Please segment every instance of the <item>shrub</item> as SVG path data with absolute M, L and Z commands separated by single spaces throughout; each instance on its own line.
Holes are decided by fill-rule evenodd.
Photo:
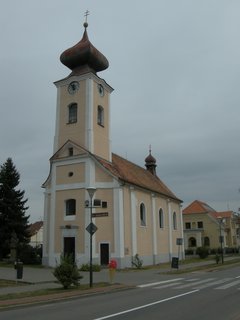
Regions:
M 82 264 L 80 268 L 80 271 L 90 271 L 90 264 Z M 97 264 L 93 264 L 92 267 L 93 272 L 97 272 L 101 271 L 101 266 Z
M 42 246 L 34 247 L 28 244 L 23 244 L 19 246 L 17 250 L 17 258 L 25 264 L 41 264 L 42 254 Z
M 231 254 L 238 253 L 238 249 L 235 247 L 227 247 L 224 249 L 226 254 Z
M 196 251 L 196 255 L 197 253 L 201 259 L 203 259 L 207 257 L 208 257 L 209 253 L 209 251 L 207 247 L 198 247 Z
M 192 249 L 186 249 L 185 251 L 185 255 L 194 255 L 194 250 Z
M 60 264 L 56 267 L 55 268 L 53 274 L 62 285 L 63 285 L 64 289 L 68 289 L 71 285 L 78 286 L 79 282 L 82 277 L 80 274 L 76 264 L 73 260 L 72 255 L 67 255 L 63 256 L 63 254 L 60 259 Z
M 142 258 L 141 260 L 138 254 L 136 254 L 132 259 L 132 266 L 138 268 L 136 269 L 141 269 L 143 264 Z
M 210 254 L 215 254 L 215 256 L 218 252 L 219 251 L 215 248 L 211 248 L 213 249 L 210 249 Z

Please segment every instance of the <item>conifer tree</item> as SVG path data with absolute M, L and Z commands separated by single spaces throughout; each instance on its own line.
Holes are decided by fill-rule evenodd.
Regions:
M 26 205 L 27 199 L 24 199 L 24 195 L 25 191 L 22 191 L 16 188 L 18 187 L 20 180 L 20 175 L 16 169 L 13 163 L 11 158 L 8 158 L 4 164 L 0 168 L 0 258 L 4 257 L 10 253 L 11 243 L 14 239 L 16 247 L 21 244 L 27 243 L 29 241 L 29 237 L 27 229 L 29 216 L 26 216 L 25 214 L 28 208 Z

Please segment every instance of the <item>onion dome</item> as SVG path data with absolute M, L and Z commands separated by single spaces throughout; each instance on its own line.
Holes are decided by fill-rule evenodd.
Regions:
M 151 154 L 151 149 L 149 150 L 149 154 L 145 159 L 145 163 L 146 169 L 152 173 L 154 175 L 156 175 L 156 160 Z
M 85 30 L 82 38 L 77 44 L 63 52 L 60 57 L 60 61 L 67 67 L 72 70 L 72 74 L 79 74 L 91 71 L 95 73 L 107 69 L 109 65 L 107 58 L 92 45 L 88 38 L 87 29 L 88 23 L 85 21 L 84 26 Z

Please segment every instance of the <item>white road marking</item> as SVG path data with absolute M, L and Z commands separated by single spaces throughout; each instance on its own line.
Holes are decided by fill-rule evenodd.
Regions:
M 186 282 L 193 282 L 196 281 L 201 279 L 199 278 L 194 278 L 192 279 L 186 279 Z
M 214 280 L 216 279 L 214 278 L 210 278 L 206 279 L 203 280 L 199 281 L 198 281 L 194 283 L 190 283 L 181 285 L 175 288 L 177 289 L 181 289 L 193 286 L 204 283 Z
M 198 290 L 195 290 L 188 292 L 174 296 L 161 300 L 151 303 L 134 308 L 130 309 L 120 312 L 113 314 L 98 318 L 94 319 L 95 320 L 102 320 L 111 318 L 124 314 L 128 313 L 142 309 L 168 301 L 182 297 L 188 295 L 198 292 Z
M 175 278 L 177 279 L 166 280 L 158 282 L 151 283 L 140 285 L 139 285 L 136 287 L 143 288 L 153 286 L 160 285 L 158 284 L 163 284 L 172 282 L 176 281 L 174 282 L 185 279 L 183 278 Z
M 208 283 L 198 286 L 194 287 L 195 289 L 198 288 L 196 289 L 201 289 L 216 285 L 224 283 L 232 279 L 233 278 L 225 278 L 223 279 L 222 279 Z
M 216 289 L 226 289 L 237 285 L 240 284 L 240 280 L 236 280 L 234 281 L 219 287 L 215 288 Z
M 162 289 L 175 286 L 176 285 L 180 285 L 181 283 L 182 282 L 178 282 L 176 283 L 171 283 L 160 286 L 155 287 L 152 289 Z

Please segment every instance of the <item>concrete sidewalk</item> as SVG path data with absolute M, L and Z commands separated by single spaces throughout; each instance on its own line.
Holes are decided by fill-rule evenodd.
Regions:
M 23 278 L 20 282 L 29 283 L 21 286 L 18 285 L 11 287 L 0 288 L 0 295 L 11 293 L 34 291 L 51 288 L 60 288 L 61 286 L 53 275 L 53 268 L 24 267 L 23 272 Z M 116 271 L 114 282 L 130 286 L 136 286 L 136 285 L 159 281 L 166 279 L 172 278 L 170 271 L 175 271 L 175 276 L 177 270 L 165 266 L 167 265 L 159 265 L 158 267 L 145 270 Z M 196 263 L 182 264 L 179 265 L 179 270 L 186 270 L 203 266 L 213 267 L 217 265 L 214 260 L 204 260 Z M 0 279 L 12 280 L 16 280 L 16 271 L 14 268 L 4 267 L 0 267 Z M 96 283 L 102 282 L 109 283 L 109 273 L 108 269 L 103 269 L 99 272 L 93 272 L 93 282 Z M 83 277 L 80 282 L 82 284 L 89 284 L 89 272 L 79 272 Z M 225 257 L 225 261 L 236 259 L 236 257 Z M 239 258 L 239 263 L 240 261 L 240 255 Z

